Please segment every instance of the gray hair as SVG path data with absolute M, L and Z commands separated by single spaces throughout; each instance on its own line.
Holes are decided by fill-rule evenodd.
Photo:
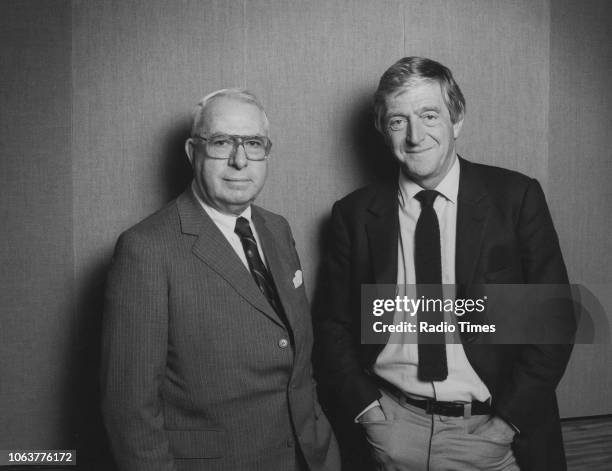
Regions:
M 427 58 L 413 56 L 400 59 L 384 72 L 374 96 L 374 107 L 376 127 L 381 131 L 383 128 L 381 120 L 385 110 L 386 97 L 403 88 L 408 87 L 420 80 L 433 81 L 439 83 L 444 101 L 449 111 L 451 122 L 455 124 L 463 118 L 465 114 L 466 106 L 464 97 L 450 70 L 442 64 Z
M 207 107 L 216 99 L 223 97 L 231 98 L 243 102 L 255 105 L 262 113 L 264 120 L 264 129 L 267 134 L 269 131 L 269 122 L 265 111 L 262 104 L 254 94 L 243 88 L 225 88 L 210 93 L 201 99 L 194 109 L 193 114 L 191 133 L 191 136 L 196 135 L 198 130 L 201 128 Z

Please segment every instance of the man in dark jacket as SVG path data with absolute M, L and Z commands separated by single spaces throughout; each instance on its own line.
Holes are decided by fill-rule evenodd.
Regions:
M 406 342 L 392 333 L 384 344 L 370 345 L 361 343 L 361 289 L 364 284 L 391 284 L 403 287 L 431 285 L 462 286 L 453 296 L 469 294 L 471 286 L 489 284 L 554 284 L 567 286 L 568 280 L 557 237 L 539 182 L 516 172 L 469 162 L 457 156 L 454 146 L 465 118 L 465 100 L 449 69 L 427 58 L 405 57 L 389 68 L 382 77 L 375 97 L 376 126 L 385 138 L 400 168 L 397 181 L 371 186 L 352 193 L 333 205 L 330 249 L 327 256 L 327 310 L 318 318 L 317 327 L 322 384 L 344 413 L 339 429 L 354 435 L 365 435 L 379 470 L 564 470 L 565 463 L 555 390 L 569 360 L 570 344 L 546 344 L 492 345 L 480 335 L 462 335 L 455 344 L 418 333 L 418 341 Z M 572 315 L 559 315 L 550 328 L 569 332 L 570 339 L 574 328 Z M 438 313 L 451 322 L 451 314 Z

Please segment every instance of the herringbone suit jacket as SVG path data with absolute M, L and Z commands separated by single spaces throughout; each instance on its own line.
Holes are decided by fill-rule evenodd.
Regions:
M 103 326 L 102 375 L 103 414 L 115 458 L 120 468 L 127 471 L 184 470 L 290 470 L 295 468 L 296 446 L 300 448 L 311 471 L 339 469 L 337 448 L 330 426 L 317 401 L 311 366 L 312 330 L 308 303 L 301 279 L 296 276 L 300 265 L 289 226 L 284 218 L 257 207 L 252 206 L 252 219 L 260 238 L 265 256 L 286 314 L 288 326 L 282 321 L 259 290 L 249 271 L 189 190 L 164 208 L 121 235 L 117 244 L 108 281 Z

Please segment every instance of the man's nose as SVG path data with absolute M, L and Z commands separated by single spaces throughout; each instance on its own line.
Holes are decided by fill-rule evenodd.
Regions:
M 248 165 L 248 161 L 244 147 L 242 143 L 236 146 L 235 150 L 228 160 L 228 165 L 232 166 L 240 170 Z
M 419 144 L 424 139 L 425 135 L 424 128 L 420 120 L 416 119 L 417 120 L 409 120 L 406 130 L 406 140 L 410 145 L 414 146 Z

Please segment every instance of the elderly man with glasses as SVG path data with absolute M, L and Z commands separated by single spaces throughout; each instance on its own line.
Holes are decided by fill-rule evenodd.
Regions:
M 223 89 L 206 96 L 195 109 L 191 136 L 184 145 L 195 174 L 190 188 L 169 205 L 122 234 L 118 242 L 108 282 L 103 331 L 102 380 L 103 412 L 112 447 L 119 469 L 132 471 L 177 470 L 296 470 L 331 471 L 339 469 L 338 449 L 330 427 L 317 401 L 311 366 L 312 332 L 309 309 L 302 281 L 302 274 L 291 231 L 285 219 L 252 204 L 265 183 L 271 144 L 266 113 L 256 97 L 241 89 Z

